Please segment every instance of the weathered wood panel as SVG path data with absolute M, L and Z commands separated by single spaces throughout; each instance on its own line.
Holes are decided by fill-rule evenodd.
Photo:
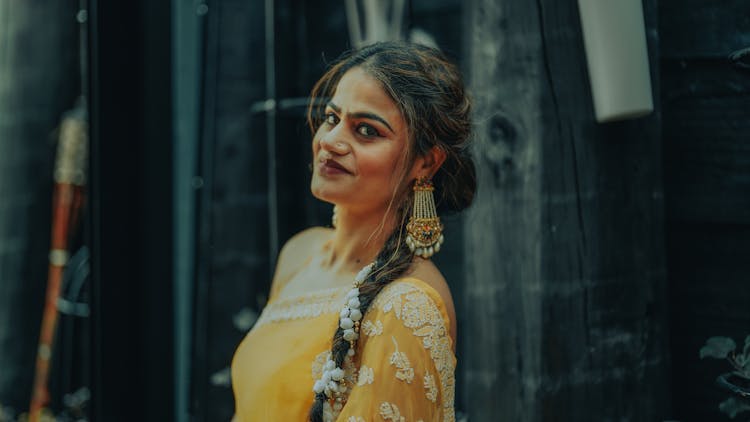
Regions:
M 683 60 L 664 60 L 662 73 L 665 81 L 662 91 L 664 102 L 664 116 L 665 182 L 669 188 L 666 193 L 668 218 L 683 221 L 750 224 L 750 73 L 736 68 L 727 60 Z
M 727 58 L 729 52 L 750 46 L 750 5 L 742 1 L 717 2 L 693 0 L 687 2 L 665 0 L 659 2 L 659 32 L 662 39 L 662 90 L 664 123 L 663 127 L 666 206 L 666 239 L 669 274 L 670 332 L 672 355 L 671 385 L 675 418 L 687 421 L 730 421 L 728 417 L 718 411 L 718 404 L 728 397 L 714 383 L 716 376 L 728 370 L 725 362 L 698 359 L 698 351 L 708 337 L 718 335 L 730 336 L 740 341 L 750 333 L 750 298 L 747 284 L 750 262 L 747 257 L 750 246 L 750 121 L 750 72 L 733 66 Z
M 750 332 L 750 290 L 748 286 L 748 264 L 747 253 L 750 249 L 750 227 L 746 225 L 728 225 L 685 223 L 675 222 L 667 226 L 668 257 L 670 265 L 670 308 L 672 320 L 670 337 L 673 354 L 672 377 L 672 393 L 674 400 L 674 417 L 686 421 L 731 421 L 727 416 L 719 412 L 718 404 L 729 396 L 714 384 L 717 376 L 730 370 L 727 361 L 711 359 L 699 360 L 699 350 L 710 336 L 730 336 L 740 344 Z
M 8 406 L 20 412 L 28 409 L 47 276 L 51 210 L 52 175 L 56 129 L 63 112 L 72 107 L 78 93 L 77 24 L 74 19 L 77 8 L 72 2 L 42 1 L 32 2 L 0 0 L 0 131 L 0 406 Z
M 473 91 L 477 99 L 477 155 L 480 161 L 480 191 L 466 227 L 468 279 L 464 300 L 472 305 L 468 322 L 470 337 L 482 339 L 464 350 L 464 361 L 471 365 L 464 384 L 471 420 L 541 421 L 660 420 L 668 416 L 666 381 L 667 356 L 661 171 L 660 116 L 598 126 L 594 121 L 579 24 L 575 2 L 504 2 L 474 1 L 470 7 L 469 64 Z M 658 81 L 654 31 L 648 31 L 653 81 Z M 655 2 L 645 2 L 646 27 L 655 28 Z
M 712 0 L 665 0 L 659 2 L 659 37 L 662 57 L 671 58 L 725 58 L 733 51 L 750 46 L 750 4 L 745 0 L 723 0 L 719 2 Z
M 465 223 L 465 236 L 467 276 L 462 299 L 466 312 L 462 322 L 462 337 L 473 340 L 459 345 L 463 358 L 464 372 L 463 387 L 466 392 L 466 409 L 471 421 L 540 421 L 541 411 L 537 398 L 542 372 L 541 360 L 543 312 L 532 284 L 541 280 L 541 216 L 542 210 L 541 177 L 542 131 L 541 110 L 543 59 L 541 52 L 542 43 L 537 4 L 523 1 L 477 1 L 469 2 L 466 11 L 468 77 L 475 104 L 475 156 L 477 160 L 478 191 Z

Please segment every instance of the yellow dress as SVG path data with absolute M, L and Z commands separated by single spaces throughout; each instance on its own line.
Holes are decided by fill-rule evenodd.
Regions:
M 402 278 L 384 287 L 362 319 L 355 359 L 358 372 L 348 379 L 351 388 L 348 399 L 335 420 L 347 422 L 396 421 L 403 422 L 454 421 L 454 377 L 456 360 L 448 330 L 450 321 L 444 304 L 438 292 L 424 281 L 414 278 Z M 232 362 L 231 375 L 236 405 L 235 420 L 244 422 L 267 421 L 306 421 L 314 396 L 312 389 L 330 352 L 331 340 L 345 296 L 351 287 L 345 286 L 279 300 L 272 296 L 256 323 L 237 348 Z

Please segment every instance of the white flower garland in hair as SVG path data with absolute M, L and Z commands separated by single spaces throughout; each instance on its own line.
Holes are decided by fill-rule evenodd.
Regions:
M 360 322 L 363 316 L 360 310 L 359 287 L 371 273 L 375 265 L 374 261 L 364 267 L 356 276 L 353 283 L 353 288 L 346 294 L 346 302 L 340 313 L 339 325 L 343 330 L 343 338 L 350 343 L 345 360 L 349 367 L 355 353 L 355 347 L 356 341 L 359 337 L 359 330 Z M 343 398 L 348 390 L 344 381 L 346 373 L 344 369 L 337 366 L 330 356 L 323 367 L 321 377 L 314 383 L 313 390 L 315 394 L 324 393 L 328 399 L 335 398 L 335 402 L 332 407 L 328 400 L 323 405 L 323 418 L 326 422 L 335 420 L 343 406 Z

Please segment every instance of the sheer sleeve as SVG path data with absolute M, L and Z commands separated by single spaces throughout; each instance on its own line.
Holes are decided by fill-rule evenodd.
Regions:
M 382 290 L 361 322 L 358 352 L 359 372 L 354 386 L 336 421 L 351 422 L 392 421 L 403 422 L 454 421 L 454 378 L 456 361 L 452 351 L 452 341 L 448 334 L 449 321 L 444 303 L 436 291 L 422 280 L 407 279 L 394 282 Z

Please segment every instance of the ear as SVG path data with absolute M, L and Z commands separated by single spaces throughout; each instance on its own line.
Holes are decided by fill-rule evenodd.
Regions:
M 437 146 L 433 146 L 427 153 L 416 158 L 410 175 L 412 179 L 421 178 L 426 178 L 431 179 L 444 162 L 447 156 L 446 152 L 441 148 Z

